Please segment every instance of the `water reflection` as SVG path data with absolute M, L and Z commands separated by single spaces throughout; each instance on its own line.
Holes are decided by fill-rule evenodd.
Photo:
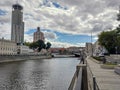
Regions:
M 75 71 L 75 66 L 80 62 L 75 58 L 56 58 L 58 59 L 53 59 L 37 60 L 33 60 L 18 62 L 0 64 L 0 90 L 67 90 L 68 87 L 73 75 Z

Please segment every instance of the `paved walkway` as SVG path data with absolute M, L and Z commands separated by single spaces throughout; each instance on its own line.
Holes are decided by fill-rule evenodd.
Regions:
M 88 57 L 87 56 L 87 61 L 91 69 L 93 74 L 96 78 L 96 80 L 100 89 L 101 90 L 120 90 L 120 75 L 116 74 L 114 71 L 114 69 L 103 69 L 99 66 L 101 65 L 97 63 L 92 60 Z

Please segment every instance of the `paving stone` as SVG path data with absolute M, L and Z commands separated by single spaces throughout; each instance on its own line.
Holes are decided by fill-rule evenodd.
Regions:
M 88 64 L 90 67 L 93 74 L 96 78 L 96 82 L 97 82 L 100 89 L 101 90 L 120 90 L 120 75 L 116 74 L 114 71 L 114 69 L 104 69 L 99 66 L 101 65 L 93 61 L 88 57 L 87 56 L 87 60 L 86 58 Z

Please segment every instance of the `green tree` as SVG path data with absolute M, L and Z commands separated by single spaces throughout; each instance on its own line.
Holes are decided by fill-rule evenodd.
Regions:
M 39 40 L 36 42 L 38 46 L 38 50 L 40 53 L 41 50 L 46 48 L 46 46 L 43 40 Z
M 120 53 L 120 52 L 118 52 L 120 48 L 120 34 L 118 32 L 120 31 L 116 30 L 111 30 L 113 31 L 105 31 L 107 32 L 103 31 L 98 37 L 100 38 L 98 40 L 100 45 L 104 46 L 108 51 L 109 53 L 113 54 L 117 52 L 118 53 Z
M 29 47 L 32 49 L 36 49 L 39 45 L 38 43 L 34 42 L 32 43 L 31 43 Z
M 29 46 L 30 46 L 31 43 L 29 42 L 25 42 L 24 45 Z
M 51 43 L 49 42 L 47 42 L 46 45 L 46 50 L 47 50 L 51 47 Z
M 99 39 L 98 40 L 100 45 L 106 46 L 105 47 L 109 52 L 110 53 L 114 53 L 112 54 L 116 53 L 120 53 L 120 26 L 119 24 L 117 28 L 116 26 L 116 29 L 111 31 L 108 31 L 104 32 L 104 31 L 99 35 Z M 119 8 L 119 13 L 117 15 L 117 21 L 120 21 L 120 10 Z
M 38 53 L 39 52 L 43 49 L 44 49 L 48 50 L 51 46 L 51 44 L 52 43 L 48 42 L 45 44 L 43 40 L 38 40 L 38 41 L 30 43 L 31 42 L 25 42 L 24 44 L 27 46 L 29 46 L 29 48 L 34 49 L 38 49 Z
M 46 46 L 43 40 L 39 40 L 35 42 L 29 44 L 29 47 L 32 49 L 38 49 L 38 53 L 39 52 L 44 48 L 45 50 Z

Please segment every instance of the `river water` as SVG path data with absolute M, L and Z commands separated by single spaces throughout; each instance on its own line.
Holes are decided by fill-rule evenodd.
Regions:
M 2 63 L 0 65 L 0 90 L 67 90 L 73 76 L 76 68 L 76 66 L 79 62 L 80 61 L 76 58 L 55 58 L 51 59 L 35 60 L 20 61 L 20 62 Z

